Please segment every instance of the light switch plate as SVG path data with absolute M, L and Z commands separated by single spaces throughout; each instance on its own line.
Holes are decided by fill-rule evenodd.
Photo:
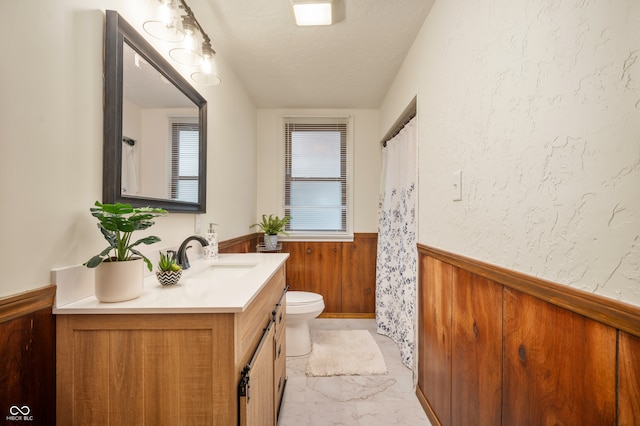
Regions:
M 452 176 L 452 197 L 453 201 L 462 201 L 462 170 L 457 170 L 459 171 L 454 172 Z

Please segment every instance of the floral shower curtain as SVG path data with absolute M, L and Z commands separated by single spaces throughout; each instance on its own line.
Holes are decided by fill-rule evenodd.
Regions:
M 410 368 L 414 369 L 414 356 L 416 337 L 417 308 L 416 304 L 417 262 L 416 232 L 417 128 L 416 118 L 412 118 L 397 135 L 388 142 L 382 153 L 382 175 L 379 214 L 376 281 L 376 314 L 377 332 L 393 339 L 399 346 L 403 363 Z

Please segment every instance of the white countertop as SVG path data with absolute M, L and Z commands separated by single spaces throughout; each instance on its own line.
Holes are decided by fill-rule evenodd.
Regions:
M 53 314 L 139 314 L 162 313 L 235 313 L 244 311 L 263 287 L 286 260 L 290 254 L 284 253 L 247 253 L 245 254 L 220 254 L 218 260 L 209 262 L 199 259 L 192 262 L 190 269 L 184 271 L 180 282 L 173 286 L 162 287 L 155 278 L 155 273 L 145 278 L 143 291 L 139 298 L 123 302 L 111 303 L 100 303 L 94 295 L 53 307 Z

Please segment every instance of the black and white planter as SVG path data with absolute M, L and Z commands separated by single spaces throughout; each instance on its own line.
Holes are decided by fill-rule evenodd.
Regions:
M 171 286 L 177 284 L 181 278 L 182 270 L 177 271 L 157 271 L 156 276 L 159 283 L 163 286 Z

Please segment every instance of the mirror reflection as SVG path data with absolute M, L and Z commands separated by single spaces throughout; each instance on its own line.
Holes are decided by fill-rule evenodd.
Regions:
M 121 195 L 169 199 L 188 202 L 197 202 L 198 192 L 198 162 L 199 146 L 198 109 L 194 103 L 183 94 L 129 45 L 125 42 L 123 52 L 123 103 L 122 126 L 123 134 Z

